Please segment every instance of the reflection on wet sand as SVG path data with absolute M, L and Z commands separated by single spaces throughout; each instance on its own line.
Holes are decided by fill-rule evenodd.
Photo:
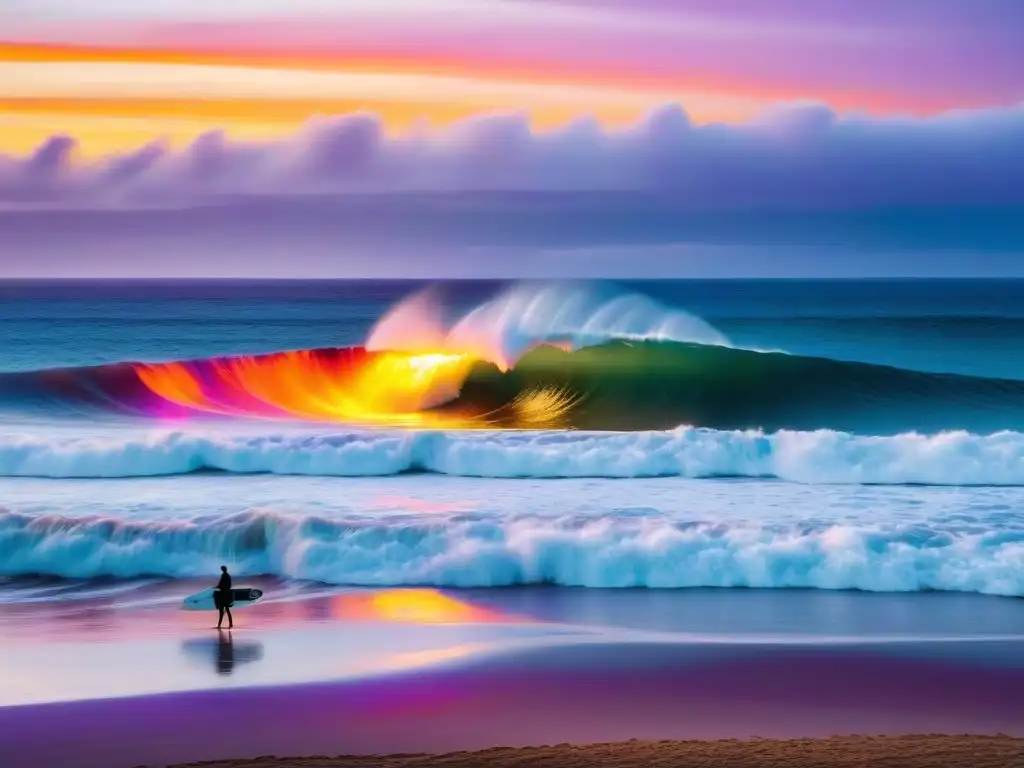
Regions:
M 475 642 L 459 644 L 444 648 L 404 652 L 393 654 L 382 667 L 382 671 L 394 672 L 434 666 L 467 659 L 474 655 L 496 648 L 496 643 Z
M 448 752 L 506 744 L 682 739 L 792 738 L 843 733 L 998 733 L 1024 735 L 1024 654 L 1017 643 L 964 642 L 945 650 L 918 643 L 899 651 L 888 644 L 805 647 L 615 643 L 522 648 L 517 654 L 478 655 L 473 648 L 475 636 L 508 628 L 474 626 L 459 639 L 452 627 L 430 627 L 424 634 L 444 633 L 434 655 L 404 639 L 417 633 L 409 626 L 364 626 L 335 631 L 322 628 L 273 649 L 274 663 L 251 666 L 231 677 L 162 696 L 115 698 L 105 678 L 93 701 L 0 709 L 0 741 L 6 754 L 32 756 L 31 768 L 90 768 L 101 765 L 164 765 L 256 756 Z M 345 638 L 367 632 L 378 667 L 362 666 L 346 677 L 311 674 L 294 686 L 287 677 L 244 680 L 252 669 L 264 673 L 292 659 L 348 659 L 353 646 Z M 369 757 L 361 765 L 378 765 L 382 759 Z M 273 757 L 245 764 L 272 765 Z
M 1015 601 L 957 596 L 915 597 L 834 594 L 670 592 L 527 590 L 451 591 L 428 588 L 328 589 L 318 585 L 286 585 L 266 579 L 268 600 L 239 613 L 233 633 L 211 628 L 213 613 L 178 611 L 182 593 L 195 592 L 194 584 L 154 584 L 127 594 L 78 595 L 58 601 L 0 603 L 0 706 L 177 692 L 380 679 L 400 674 L 411 680 L 449 672 L 520 663 L 527 653 L 540 654 L 564 667 L 596 653 L 595 645 L 612 645 L 634 670 L 659 654 L 674 654 L 664 667 L 700 669 L 695 659 L 734 657 L 728 679 L 747 686 L 734 660 L 789 650 L 796 655 L 874 642 L 876 654 L 892 658 L 916 657 L 932 664 L 952 663 L 960 655 L 980 654 L 988 665 L 1019 665 L 1019 639 L 1024 631 Z M 570 670 L 572 675 L 593 680 L 593 668 Z M 970 629 L 955 629 L 964 616 L 970 616 Z
M 236 664 L 246 664 L 259 661 L 263 658 L 263 644 L 256 641 L 245 641 L 235 642 L 231 632 L 221 630 L 217 639 L 196 639 L 184 641 L 181 645 L 182 650 L 188 657 L 212 660 L 214 669 L 218 675 L 230 675 L 234 670 Z
M 0 640 L 39 642 L 97 642 L 165 636 L 169 632 L 205 629 L 209 626 L 209 614 L 178 611 L 180 595 L 194 589 L 195 584 L 187 583 L 150 585 L 122 595 L 103 595 L 53 602 L 0 603 Z M 386 622 L 425 624 L 522 623 L 533 622 L 528 618 L 481 606 L 445 591 L 429 588 L 398 588 L 378 590 L 353 590 L 323 594 L 286 593 L 279 583 L 251 580 L 267 593 L 267 600 L 236 615 L 236 628 L 265 630 L 314 624 Z
M 492 623 L 527 620 L 493 610 L 483 608 L 436 589 L 419 588 L 415 589 L 388 589 L 371 592 L 338 595 L 331 599 L 332 615 L 338 619 L 356 621 L 380 621 L 428 624 Z

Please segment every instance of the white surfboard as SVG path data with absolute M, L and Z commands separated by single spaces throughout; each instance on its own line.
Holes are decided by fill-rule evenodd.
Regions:
M 214 598 L 214 589 L 210 588 L 185 598 L 181 606 L 181 610 L 202 611 L 213 611 L 217 610 Z M 229 607 L 233 610 L 250 606 L 262 599 L 263 593 L 260 589 L 246 588 L 236 588 L 231 590 L 233 602 Z

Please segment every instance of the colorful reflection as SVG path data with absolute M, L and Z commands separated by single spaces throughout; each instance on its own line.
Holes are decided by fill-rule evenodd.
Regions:
M 498 611 L 477 606 L 435 589 L 421 588 L 417 589 L 395 589 L 336 596 L 332 601 L 334 618 L 355 621 L 371 621 L 431 624 L 493 623 L 519 621 L 520 619 Z

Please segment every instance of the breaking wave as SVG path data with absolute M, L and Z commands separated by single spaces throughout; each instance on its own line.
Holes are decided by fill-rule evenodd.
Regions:
M 479 428 L 549 428 L 628 431 L 671 429 L 681 424 L 719 429 L 809 430 L 828 429 L 875 435 L 915 431 L 966 430 L 979 433 L 1024 429 L 1024 381 L 917 372 L 884 366 L 678 342 L 613 341 L 569 351 L 548 346 L 531 349 L 509 371 L 479 360 L 458 373 L 458 380 L 440 382 L 452 390 L 442 401 L 412 414 L 409 426 L 450 423 Z M 332 416 L 347 396 L 343 386 L 354 371 L 373 371 L 380 354 L 356 348 L 193 361 L 159 369 L 164 389 L 154 392 L 149 384 L 157 367 L 126 364 L 0 376 L 0 409 L 30 411 L 56 417 L 81 416 L 100 411 L 146 419 L 230 417 L 346 422 Z M 365 401 L 380 401 L 387 387 L 364 373 L 356 388 Z M 427 389 L 406 398 L 408 402 L 430 402 Z
M 1024 434 L 1006 431 L 986 436 L 960 432 L 865 437 L 836 431 L 722 431 L 688 427 L 662 432 L 602 433 L 548 431 L 434 432 L 364 430 L 317 434 L 297 433 L 227 435 L 219 432 L 162 432 L 140 435 L 118 429 L 93 437 L 59 435 L 7 434 L 0 436 L 0 477 L 75 478 L 122 478 L 164 476 L 206 471 L 230 473 L 352 477 L 376 477 L 418 472 L 477 478 L 567 478 L 720 477 L 772 478 L 799 483 L 822 484 L 1024 485 Z
M 892 524 L 875 526 L 811 523 L 782 525 L 670 521 L 660 517 L 570 516 L 555 518 L 521 515 L 498 519 L 461 515 L 438 521 L 369 521 L 287 516 L 267 511 L 249 511 L 229 518 L 183 522 L 129 522 L 115 519 L 32 516 L 0 511 L 0 576 L 46 575 L 70 578 L 204 577 L 224 561 L 239 575 L 263 574 L 340 585 L 486 587 L 532 584 L 596 587 L 741 587 L 851 589 L 871 591 L 958 591 L 1024 596 L 1024 528 L 992 531 L 961 523 Z
M 896 367 L 734 348 L 726 337 L 702 319 L 638 295 L 609 288 L 519 285 L 452 319 L 437 294 L 427 291 L 408 298 L 379 320 L 364 346 L 291 351 L 252 356 L 213 358 L 149 364 L 127 363 L 0 375 L 0 412 L 25 411 L 60 418 L 105 412 L 149 420 L 217 418 L 278 420 L 447 429 L 570 429 L 627 431 L 664 430 L 686 425 L 724 430 L 835 430 L 871 435 L 958 430 L 986 433 L 1009 429 L 1024 432 L 1024 381 L 915 371 Z

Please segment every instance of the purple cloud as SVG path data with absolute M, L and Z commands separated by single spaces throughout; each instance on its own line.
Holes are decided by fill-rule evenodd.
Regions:
M 775 109 L 746 124 L 695 126 L 677 106 L 659 109 L 631 129 L 611 132 L 586 119 L 554 132 L 534 133 L 520 115 L 483 115 L 438 133 L 390 138 L 375 115 L 361 113 L 313 120 L 288 140 L 262 144 L 236 142 L 217 132 L 205 134 L 181 152 L 157 144 L 83 165 L 74 162 L 74 140 L 55 135 L 27 157 L 0 157 L 0 199 L 10 206 L 47 203 L 66 208 L 113 207 L 122 209 L 209 204 L 240 195 L 269 198 L 399 192 L 646 192 L 691 208 L 814 208 L 851 209 L 880 206 L 1015 205 L 1024 203 L 1024 106 L 947 113 L 933 118 L 886 119 L 837 115 L 826 107 L 811 105 Z
M 1017 0 L 820 0 L 518 0 L 538 7 L 554 5 L 632 16 L 660 16 L 664 35 L 652 32 L 633 42 L 626 33 L 611 48 L 621 59 L 620 69 L 638 61 L 653 69 L 678 67 L 691 68 L 726 79 L 739 79 L 767 90 L 779 88 L 827 99 L 859 91 L 858 103 L 869 105 L 878 97 L 890 105 L 975 106 L 1010 103 L 1024 98 L 1024 48 L 1019 42 L 1024 34 L 1024 5 Z

